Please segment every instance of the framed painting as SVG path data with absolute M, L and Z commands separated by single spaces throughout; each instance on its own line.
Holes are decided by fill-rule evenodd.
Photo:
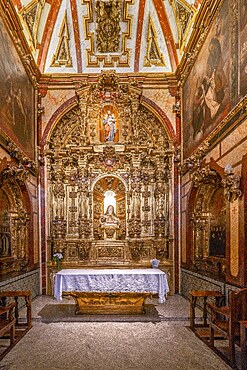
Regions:
M 183 128 L 184 134 L 183 138 L 184 146 L 184 158 L 189 157 L 198 146 L 229 112 L 230 108 L 230 74 L 231 52 L 230 19 L 229 0 L 225 0 L 211 28 L 183 87 Z
M 244 97 L 247 93 L 247 0 L 239 0 L 240 4 L 239 5 L 239 53 L 240 57 L 239 76 L 240 97 Z
M 35 141 L 34 137 L 35 127 L 34 123 L 35 119 L 34 114 L 34 102 L 35 100 L 34 89 L 31 83 L 14 45 L 6 29 L 2 19 L 0 18 L 0 79 L 1 83 L 0 90 L 0 127 L 30 159 L 34 159 L 34 155 Z

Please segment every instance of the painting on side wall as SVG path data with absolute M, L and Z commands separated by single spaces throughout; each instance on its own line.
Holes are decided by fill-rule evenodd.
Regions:
M 32 159 L 34 159 L 34 90 L 32 85 L 23 66 L 12 41 L 7 31 L 1 18 L 0 19 L 0 52 L 1 56 L 0 61 L 0 79 L 1 83 L 0 88 L 0 126 L 3 130 L 17 145 L 22 151 Z
M 186 81 L 183 87 L 183 99 L 184 155 L 185 158 L 191 155 L 198 146 L 229 112 L 230 108 L 230 62 L 231 58 L 230 43 L 230 28 L 229 1 L 226 0 L 223 4 L 216 19 L 214 21 L 210 30 Z
M 240 96 L 243 97 L 247 94 L 247 0 L 240 0 L 239 12 L 240 16 L 239 29 L 240 40 L 239 44 L 240 52 L 239 51 L 240 57 L 240 68 L 239 66 L 240 82 L 239 84 L 240 88 Z

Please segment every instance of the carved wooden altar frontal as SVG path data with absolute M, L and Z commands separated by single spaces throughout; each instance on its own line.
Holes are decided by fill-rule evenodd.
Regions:
M 98 314 L 133 314 L 131 315 L 140 314 L 145 314 L 145 309 L 144 305 L 146 298 L 153 296 L 151 293 L 122 292 L 102 292 L 98 293 L 94 292 L 64 292 L 63 295 L 68 296 L 72 296 L 76 303 L 75 308 L 75 314 L 78 315 L 89 314 L 87 315 Z

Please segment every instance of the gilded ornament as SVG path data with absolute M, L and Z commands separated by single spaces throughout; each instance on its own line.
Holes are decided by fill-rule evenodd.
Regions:
M 114 71 L 102 72 L 97 81 L 77 89 L 77 103 L 55 124 L 45 151 L 50 209 L 51 231 L 50 239 L 54 240 L 55 248 L 63 245 L 64 263 L 70 266 L 89 266 L 116 262 L 128 265 L 135 263 L 141 264 L 154 253 L 154 240 L 161 240 L 165 250 L 160 251 L 161 260 L 167 259 L 169 254 L 169 191 L 171 179 L 171 160 L 174 154 L 163 125 L 153 113 L 141 101 L 142 88 L 131 79 L 122 83 Z M 119 141 L 100 141 L 100 119 L 103 106 L 107 110 L 110 106 L 114 107 L 115 114 L 118 119 Z M 104 200 L 106 191 L 114 191 L 116 203 L 114 207 L 117 222 L 106 222 Z
M 115 0 L 111 0 L 107 1 L 97 1 L 95 7 L 97 17 L 96 20 L 96 43 L 97 51 L 103 53 L 118 52 L 120 47 L 120 2 Z
M 222 182 L 224 189 L 224 194 L 226 199 L 230 202 L 232 202 L 236 200 L 240 197 L 241 197 L 242 193 L 240 189 L 240 176 L 237 175 L 233 173 L 233 170 L 231 165 L 229 165 L 225 167 L 224 173 L 224 177 L 222 181 Z

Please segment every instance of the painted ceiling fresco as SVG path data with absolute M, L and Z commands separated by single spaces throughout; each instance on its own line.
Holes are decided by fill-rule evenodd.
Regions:
M 120 73 L 160 73 L 175 72 L 190 36 L 195 18 L 203 0 L 69 0 L 13 0 L 17 12 L 20 18 L 24 33 L 32 53 L 42 73 L 98 73 L 103 69 L 114 69 Z

